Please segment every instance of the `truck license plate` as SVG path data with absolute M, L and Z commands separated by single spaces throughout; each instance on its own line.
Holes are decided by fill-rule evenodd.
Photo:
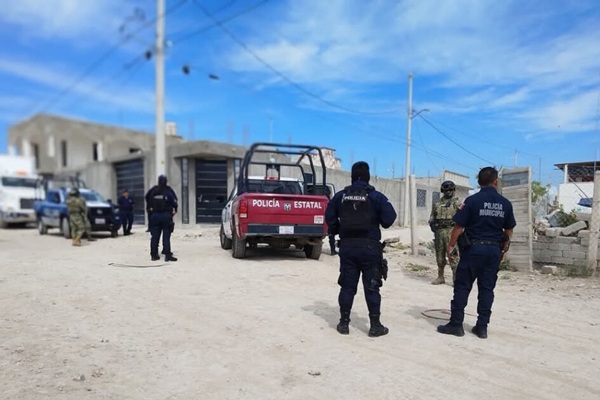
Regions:
M 320 215 L 315 215 L 314 218 L 314 224 L 323 224 L 324 222 L 324 216 Z
M 279 226 L 279 233 L 282 234 L 294 234 L 294 226 Z
M 103 218 L 95 218 L 95 224 L 96 224 L 100 225 L 105 224 L 105 219 Z

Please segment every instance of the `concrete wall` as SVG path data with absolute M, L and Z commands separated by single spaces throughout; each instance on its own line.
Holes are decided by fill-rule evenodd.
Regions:
M 533 267 L 532 262 L 532 248 L 533 238 L 531 206 L 531 169 L 529 167 L 523 168 L 507 169 L 503 170 L 501 179 L 504 185 L 500 190 L 501 194 L 511 201 L 515 218 L 517 225 L 513 232 L 510 250 L 506 255 L 506 259 L 510 261 L 510 263 L 521 271 L 531 271 Z
M 560 236 L 556 237 L 540 236 L 533 243 L 533 262 L 540 264 L 567 265 L 585 265 L 587 261 L 587 257 L 589 242 L 590 230 L 583 230 L 579 232 L 577 237 L 566 237 Z M 600 262 L 600 251 L 598 251 L 598 259 Z
M 154 148 L 155 136 L 151 133 L 105 125 L 84 121 L 44 114 L 38 114 L 9 128 L 8 146 L 15 148 L 17 154 L 23 155 L 31 153 L 34 145 L 38 145 L 38 173 L 61 173 L 74 169 L 83 168 L 89 163 L 94 162 L 93 153 L 94 143 L 98 143 L 101 154 L 98 161 L 124 156 L 130 153 L 130 148 L 138 148 L 144 151 L 149 151 Z M 67 141 L 67 166 L 62 166 L 62 141 Z M 166 136 L 166 146 L 183 142 L 180 137 Z
M 563 206 L 564 211 L 568 213 L 574 210 L 577 212 L 591 212 L 591 208 L 579 206 L 577 204 L 581 198 L 593 197 L 594 186 L 594 182 L 580 182 L 576 183 L 564 183 L 559 185 L 558 192 L 558 203 Z

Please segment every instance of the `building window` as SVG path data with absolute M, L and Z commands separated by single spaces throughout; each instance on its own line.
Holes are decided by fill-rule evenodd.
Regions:
M 66 167 L 67 165 L 67 142 L 64 140 L 62 140 L 61 143 L 61 154 L 62 160 L 61 158 L 62 163 L 62 167 Z
M 31 144 L 34 160 L 36 170 L 40 168 L 39 151 L 39 145 L 35 143 Z
M 98 142 L 94 142 L 93 145 L 93 161 L 98 161 L 99 157 L 98 156 Z
M 432 203 L 434 204 L 438 202 L 440 198 L 440 192 L 435 191 L 433 192 L 432 193 Z
M 426 197 L 427 191 L 423 189 L 417 189 L 417 207 L 426 207 Z

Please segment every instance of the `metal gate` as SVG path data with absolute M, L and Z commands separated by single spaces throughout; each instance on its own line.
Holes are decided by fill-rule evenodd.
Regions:
M 117 198 L 121 196 L 123 190 L 128 189 L 130 198 L 131 196 L 134 201 L 134 223 L 139 224 L 144 224 L 145 220 L 145 208 L 144 175 L 144 164 L 143 159 L 136 159 L 122 162 L 114 163 L 115 173 L 116 171 Z
M 221 220 L 221 213 L 225 205 L 227 198 L 227 160 L 217 160 L 195 159 L 196 166 L 195 170 L 196 174 L 196 223 L 219 223 Z

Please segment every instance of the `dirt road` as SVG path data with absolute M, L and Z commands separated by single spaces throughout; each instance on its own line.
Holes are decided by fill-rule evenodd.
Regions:
M 334 330 L 338 319 L 337 298 L 338 258 L 324 254 L 319 261 L 306 260 L 301 251 L 251 251 L 247 260 L 236 260 L 220 247 L 216 227 L 177 228 L 172 241 L 179 263 L 150 262 L 147 233 L 137 226 L 132 236 L 102 239 L 77 249 L 56 234 L 41 236 L 34 230 L 0 230 L 0 398 L 23 400 L 52 399 L 346 399 L 600 399 L 600 281 L 504 272 L 499 279 L 488 340 L 482 340 L 469 333 L 461 338 L 439 335 L 434 328 L 445 321 L 424 317 L 424 310 L 448 309 L 453 287 L 429 285 L 435 270 L 432 256 L 411 257 L 400 250 L 387 253 L 392 271 L 383 288 L 382 320 L 390 329 L 390 335 L 374 339 L 367 337 L 368 317 L 361 289 L 354 304 L 350 336 L 341 336 Z M 471 295 L 465 330 L 475 324 L 476 294 Z M 415 273 L 405 267 L 408 262 L 432 268 Z M 408 242 L 408 232 L 395 230 L 385 233 Z M 424 242 L 432 239 L 425 228 L 419 234 Z

